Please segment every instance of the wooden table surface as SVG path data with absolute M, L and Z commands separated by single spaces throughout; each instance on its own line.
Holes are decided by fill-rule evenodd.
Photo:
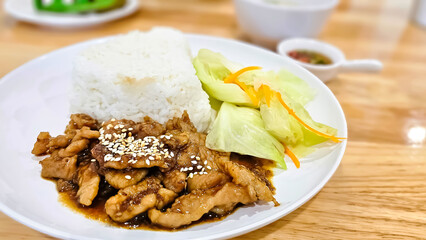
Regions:
M 318 195 L 294 212 L 265 227 L 235 239 L 426 239 L 426 150 L 425 139 L 426 117 L 426 29 L 418 27 L 409 20 L 412 1 L 398 0 L 353 0 L 341 1 L 319 38 L 336 45 L 344 51 L 348 58 L 377 58 L 385 64 L 381 74 L 364 74 L 360 73 L 342 74 L 328 84 L 340 102 L 347 117 L 349 132 L 348 146 L 340 166 L 335 174 Z M 247 40 L 236 24 L 232 2 L 228 0 L 143 0 L 141 10 L 133 16 L 102 26 L 81 30 L 53 30 L 15 21 L 0 9 L 0 77 L 29 60 L 60 47 L 97 37 L 126 32 L 135 29 L 145 30 L 157 25 L 168 25 L 185 31 Z M 0 213 L 0 239 L 53 239 L 15 221 Z

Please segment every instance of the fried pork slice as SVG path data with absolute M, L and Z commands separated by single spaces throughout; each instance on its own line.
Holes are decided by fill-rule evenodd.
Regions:
M 88 139 L 79 139 L 81 140 L 72 141 L 66 148 L 62 149 L 59 150 L 59 155 L 62 157 L 68 157 L 76 155 L 81 151 L 82 151 L 88 147 L 90 142 Z
M 148 169 L 138 169 L 124 170 L 106 169 L 105 172 L 105 180 L 112 186 L 117 189 L 122 189 L 132 185 L 136 184 L 142 180 L 148 173 Z
M 76 141 L 82 139 L 96 139 L 100 137 L 100 135 L 99 131 L 95 130 L 91 130 L 89 127 L 85 126 L 78 130 L 76 130 L 76 134 L 73 138 L 72 141 Z
M 62 157 L 69 157 L 75 155 L 84 150 L 88 147 L 90 143 L 90 139 L 94 139 L 98 138 L 100 135 L 99 131 L 92 130 L 88 127 L 84 125 L 81 129 L 75 130 L 75 134 L 72 139 L 70 143 L 64 148 L 59 150 L 59 155 Z M 59 136 L 53 139 L 51 139 L 51 143 L 53 143 L 57 140 L 65 143 L 65 139 L 70 137 L 66 135 L 65 134 L 64 139 L 60 139 Z
M 189 116 L 186 110 L 184 112 L 180 118 L 179 117 L 175 117 L 167 121 L 165 124 L 167 130 L 179 130 L 183 132 L 197 132 L 197 130 L 193 124 L 190 120 Z
M 187 179 L 187 188 L 191 191 L 197 189 L 206 189 L 220 185 L 224 185 L 225 183 L 230 181 L 230 178 L 223 173 L 216 163 L 219 158 L 224 158 L 223 162 L 229 160 L 230 153 L 223 153 L 208 149 L 205 145 L 206 134 L 196 132 L 196 129 L 189 120 L 187 115 L 185 112 L 181 118 L 175 118 L 166 122 L 167 130 L 166 135 L 171 134 L 173 137 L 164 142 L 175 149 L 179 149 L 176 162 L 175 169 L 178 169 L 186 174 L 180 174 L 181 176 L 190 175 Z M 167 184 L 167 176 L 165 176 L 164 184 L 168 189 L 169 184 Z
M 158 136 L 162 135 L 165 131 L 166 130 L 164 126 L 150 118 L 151 117 L 145 116 L 143 122 L 136 124 L 135 128 L 136 132 L 136 136 L 141 139 L 147 136 Z
M 195 174 L 192 178 L 188 178 L 187 182 L 188 184 L 188 191 L 199 190 L 211 188 L 217 186 L 223 185 L 228 182 L 230 182 L 231 178 L 225 174 L 221 172 L 217 171 L 207 171 L 207 174 L 201 174 L 203 175 Z
M 112 119 L 108 121 L 107 121 L 102 124 L 101 133 L 102 134 L 106 137 L 106 140 L 110 140 L 117 137 L 116 135 L 126 134 L 130 133 L 134 136 L 137 135 L 137 131 L 135 128 L 136 124 L 135 122 L 131 120 L 124 119 L 118 120 Z M 107 135 L 111 135 L 112 136 L 107 136 Z
M 114 154 L 110 151 L 102 144 L 98 144 L 93 147 L 91 151 L 92 155 L 99 163 L 103 168 L 111 168 L 120 170 L 130 168 L 149 168 L 156 167 L 165 168 L 169 168 L 173 165 L 174 157 L 167 157 L 164 155 L 160 155 L 156 158 L 152 156 L 136 156 L 129 154 L 120 155 L 118 154 Z
M 77 181 L 79 188 L 77 195 L 78 200 L 82 205 L 89 206 L 91 205 L 99 190 L 100 176 L 98 175 L 97 170 L 96 163 L 92 163 L 87 165 L 81 166 L 79 167 L 77 177 Z
M 232 211 L 238 203 L 232 202 L 233 203 L 228 203 L 223 205 L 217 206 L 216 206 L 209 211 L 218 215 L 224 215 Z
M 73 182 L 68 180 L 58 179 L 58 181 L 56 183 L 56 187 L 58 192 L 67 192 L 72 190 L 76 188 L 77 187 Z
M 164 212 L 162 212 L 156 209 L 152 209 L 148 211 L 148 215 L 152 223 L 169 228 L 175 228 L 187 225 L 198 220 L 216 206 L 226 205 L 230 204 L 234 205 L 238 203 L 248 204 L 256 201 L 257 199 L 251 196 L 246 188 L 230 182 L 222 186 L 205 190 L 195 190 L 188 194 L 177 198 L 171 207 Z
M 165 135 L 168 136 L 174 136 L 170 138 L 164 138 L 162 139 L 163 143 L 173 149 L 180 149 L 186 146 L 189 142 L 189 134 L 186 132 L 182 132 L 178 130 L 169 130 L 171 131 L 167 131 Z
M 187 174 L 176 169 L 160 174 L 159 177 L 165 187 L 166 188 L 175 192 L 175 193 L 179 193 L 183 191 L 186 187 L 186 182 Z
M 47 178 L 58 178 L 66 180 L 72 180 L 75 173 L 77 169 L 77 156 L 63 158 L 59 157 L 58 153 L 56 150 L 51 156 L 46 158 L 39 163 L 43 166 L 42 167 L 41 176 Z
M 37 138 L 37 140 L 32 150 L 32 154 L 39 156 L 46 154 L 49 149 L 48 145 L 51 137 L 49 133 L 47 132 L 40 132 Z
M 51 149 L 65 148 L 66 147 L 70 144 L 72 138 L 71 138 L 66 135 L 58 135 L 57 137 L 51 138 L 47 146 L 48 147 Z
M 91 129 L 96 129 L 97 127 L 97 121 L 88 115 L 84 114 L 73 114 L 70 116 L 70 120 L 66 128 L 65 133 L 68 134 L 73 133 L 76 131 L 74 130 L 80 129 L 85 126 L 89 127 Z
M 232 181 L 237 184 L 247 187 L 251 196 L 260 200 L 267 201 L 273 201 L 276 206 L 280 205 L 275 199 L 271 190 L 264 181 L 247 168 L 244 166 L 232 161 L 223 161 L 223 158 L 221 163 L 224 171 L 230 175 L 233 179 Z
M 195 132 L 186 131 L 181 133 L 181 137 L 184 134 L 188 139 L 184 147 L 179 152 L 177 158 L 177 165 L 183 167 L 194 167 L 193 165 L 197 166 L 201 164 L 206 168 L 208 164 L 210 170 L 215 170 L 219 169 L 218 162 L 224 161 L 228 161 L 230 157 L 230 153 L 225 153 L 212 150 L 207 148 L 205 145 L 206 134 Z M 194 130 L 195 128 L 183 124 L 185 129 L 189 129 Z M 178 136 L 176 133 L 172 136 Z M 193 164 L 195 160 L 198 163 Z M 186 121 L 181 120 L 182 123 Z
M 147 120 L 150 118 L 145 118 L 146 122 L 137 124 L 129 120 L 111 120 L 103 124 L 102 128 L 99 130 L 100 134 L 99 138 L 100 142 L 92 149 L 92 154 L 99 162 L 102 168 L 124 169 L 131 168 L 148 168 L 157 167 L 171 169 L 175 161 L 174 157 L 175 153 L 170 150 L 161 140 L 171 137 L 165 135 L 157 136 L 152 135 L 144 136 L 147 134 L 158 134 L 164 132 L 164 127 L 160 126 L 152 120 Z M 144 138 L 138 138 L 139 135 Z
M 107 200 L 105 207 L 106 212 L 114 221 L 123 222 L 127 221 L 151 208 L 156 208 L 160 209 L 172 202 L 177 196 L 176 192 L 163 188 L 162 187 L 158 178 L 153 177 L 149 177 L 139 183 L 120 190 L 117 195 L 114 196 Z

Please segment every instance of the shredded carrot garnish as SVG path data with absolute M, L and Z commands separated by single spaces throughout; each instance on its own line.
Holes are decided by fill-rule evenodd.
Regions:
M 333 141 L 337 143 L 338 142 L 340 142 L 340 139 L 344 139 L 346 138 L 341 138 L 326 134 L 319 131 L 311 127 L 300 119 L 290 107 L 286 104 L 282 98 L 280 93 L 279 92 L 275 92 L 276 95 L 279 101 L 288 112 L 293 117 L 306 128 L 312 132 L 313 132 L 318 135 L 323 137 L 328 138 Z
M 270 104 L 272 92 L 269 86 L 267 85 L 262 84 L 259 89 L 261 89 L 263 93 L 263 95 L 265 98 L 266 103 L 269 108 L 270 106 Z
M 254 89 L 254 88 L 250 86 L 246 92 L 250 98 L 252 102 L 255 106 L 258 106 L 259 104 L 259 99 L 257 95 L 258 95 Z
M 261 68 L 262 67 L 255 66 L 251 66 L 249 67 L 243 68 L 236 72 L 232 74 L 231 74 L 227 77 L 224 80 L 225 83 L 234 83 L 235 80 L 242 74 L 248 71 L 256 70 L 260 70 Z
M 263 84 L 259 87 L 257 93 L 252 86 L 248 86 L 244 83 L 237 80 L 238 77 L 242 74 L 248 71 L 257 70 L 261 69 L 261 67 L 255 66 L 251 66 L 242 69 L 230 75 L 224 79 L 224 83 L 230 83 L 237 84 L 249 97 L 254 105 L 258 106 L 261 97 L 264 97 L 267 105 L 270 107 L 271 98 L 274 94 L 282 105 L 288 112 L 293 117 L 308 130 L 318 135 L 323 137 L 328 138 L 334 142 L 338 143 L 342 139 L 347 139 L 345 138 L 337 137 L 327 134 L 321 132 L 311 127 L 307 124 L 301 119 L 297 116 L 293 109 L 290 108 L 284 101 L 281 95 L 281 93 L 273 90 L 267 85 Z
M 255 106 L 258 106 L 259 102 L 259 100 L 257 96 L 257 94 L 253 87 L 247 87 L 247 85 L 245 83 L 241 82 L 237 79 L 240 75 L 248 71 L 257 70 L 261 69 L 261 67 L 253 66 L 249 67 L 248 67 L 241 69 L 238 71 L 230 75 L 224 79 L 224 83 L 232 83 L 236 84 L 248 95 L 252 102 Z
M 246 84 L 241 82 L 236 79 L 235 79 L 233 83 L 238 85 L 243 91 L 247 93 L 248 92 L 248 88 Z
M 283 147 L 284 145 L 285 152 L 290 158 L 293 162 L 297 168 L 300 168 L 300 162 L 296 156 L 294 154 L 286 145 L 287 144 L 282 143 Z

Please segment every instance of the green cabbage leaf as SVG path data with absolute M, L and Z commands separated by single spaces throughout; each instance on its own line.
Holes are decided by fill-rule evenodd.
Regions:
M 273 160 L 280 164 L 285 170 L 286 168 L 284 157 L 284 148 L 282 144 L 266 130 L 259 111 L 255 109 L 246 107 L 239 107 L 230 103 L 224 102 L 221 107 L 220 110 L 206 139 L 206 146 L 217 151 L 232 152 L 238 153 L 244 155 L 248 155 Z

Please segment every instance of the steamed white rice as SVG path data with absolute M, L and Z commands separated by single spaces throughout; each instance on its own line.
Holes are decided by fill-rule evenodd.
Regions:
M 137 31 L 117 37 L 104 43 L 92 46 L 83 51 L 74 61 L 72 89 L 70 93 L 71 113 L 85 113 L 102 122 L 112 118 L 141 121 L 144 116 L 148 116 L 161 123 L 165 122 L 172 117 L 181 116 L 184 110 L 187 110 L 191 120 L 199 131 L 204 131 L 208 128 L 212 114 L 207 95 L 203 90 L 200 82 L 195 74 L 195 70 L 192 64 L 192 59 L 188 44 L 183 34 L 179 31 L 167 28 L 156 28 L 148 32 L 141 32 Z

